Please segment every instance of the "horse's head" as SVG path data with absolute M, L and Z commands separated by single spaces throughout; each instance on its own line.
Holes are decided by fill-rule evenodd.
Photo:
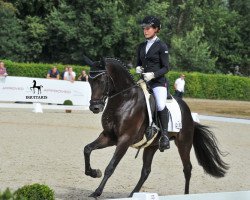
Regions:
M 105 100 L 109 97 L 111 97 L 123 92 L 128 88 L 135 84 L 133 78 L 126 68 L 124 64 L 120 61 L 116 59 L 112 58 L 104 58 L 100 61 L 96 62 L 93 62 L 89 59 L 85 57 L 85 60 L 89 66 L 90 65 L 89 81 L 91 88 L 92 93 L 90 103 L 90 110 L 94 113 L 98 113 L 103 111 L 105 104 Z
M 93 62 L 87 58 L 85 58 L 85 60 L 90 67 L 89 77 L 89 81 L 91 88 L 91 97 L 89 109 L 94 113 L 96 113 L 96 114 L 103 111 L 105 104 L 105 100 L 107 99 L 109 91 L 108 84 L 108 77 L 107 72 L 104 64 L 103 66 L 101 62 Z

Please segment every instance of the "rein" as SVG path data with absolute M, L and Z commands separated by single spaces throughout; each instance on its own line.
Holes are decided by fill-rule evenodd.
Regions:
M 115 96 L 119 96 L 118 95 L 123 93 L 133 88 L 133 87 L 137 87 L 139 85 L 136 84 L 134 85 L 119 92 L 111 96 L 108 96 L 108 98 L 114 98 Z
M 133 88 L 138 86 L 138 84 L 132 85 L 132 86 L 121 91 L 113 95 L 109 96 L 110 90 L 109 92 L 110 88 L 109 80 L 107 80 L 107 85 L 109 86 L 105 87 L 104 98 L 102 100 L 94 101 L 91 100 L 92 102 L 96 104 L 101 102 L 105 102 L 106 98 L 109 98 L 110 99 L 115 97 Z M 97 71 L 90 71 L 89 76 L 92 79 L 94 79 L 102 75 L 106 74 L 108 78 L 107 71 L 105 70 L 95 70 Z M 99 73 L 95 76 L 91 76 L 90 74 L 91 72 L 94 73 Z M 107 87 L 107 92 L 106 90 Z

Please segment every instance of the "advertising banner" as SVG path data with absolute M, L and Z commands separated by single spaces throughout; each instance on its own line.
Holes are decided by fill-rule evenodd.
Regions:
M 0 77 L 0 101 L 9 102 L 14 102 L 19 101 L 24 102 L 43 103 L 62 104 L 66 100 L 71 100 L 73 103 L 73 105 L 85 106 L 89 106 L 89 101 L 91 97 L 91 90 L 90 86 L 88 82 L 76 81 L 72 82 L 64 80 L 60 80 L 37 78 L 17 77 L 11 76 L 5 77 Z

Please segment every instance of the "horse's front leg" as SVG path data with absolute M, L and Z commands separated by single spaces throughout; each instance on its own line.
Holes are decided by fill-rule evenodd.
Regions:
M 130 144 L 129 137 L 125 136 L 121 136 L 123 137 L 119 138 L 115 152 L 111 160 L 105 170 L 104 176 L 99 186 L 95 191 L 95 192 L 90 195 L 90 197 L 95 197 L 95 198 L 101 195 L 105 185 L 110 176 L 112 175 L 116 167 L 124 155 L 127 151 L 129 147 Z
M 135 192 L 139 192 L 142 186 L 148 177 L 151 171 L 151 166 L 154 155 L 158 148 L 158 146 L 150 146 L 146 148 L 145 147 L 143 154 L 143 166 L 141 172 L 141 176 L 136 186 L 132 192 L 131 191 L 130 198 Z
M 85 174 L 94 178 L 98 178 L 102 176 L 102 174 L 100 170 L 98 169 L 92 169 L 90 163 L 90 155 L 93 150 L 98 149 L 104 148 L 110 146 L 115 145 L 115 142 L 110 139 L 110 137 L 104 135 L 104 132 L 102 132 L 97 139 L 93 142 L 85 146 L 84 150 L 85 166 Z

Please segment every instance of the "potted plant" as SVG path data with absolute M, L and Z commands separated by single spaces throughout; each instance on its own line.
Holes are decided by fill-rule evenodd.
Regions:
M 67 106 L 71 105 L 72 107 L 73 104 L 71 100 L 65 100 L 63 104 L 63 105 L 67 105 Z M 65 109 L 66 113 L 71 113 L 73 111 L 71 110 L 66 110 Z

